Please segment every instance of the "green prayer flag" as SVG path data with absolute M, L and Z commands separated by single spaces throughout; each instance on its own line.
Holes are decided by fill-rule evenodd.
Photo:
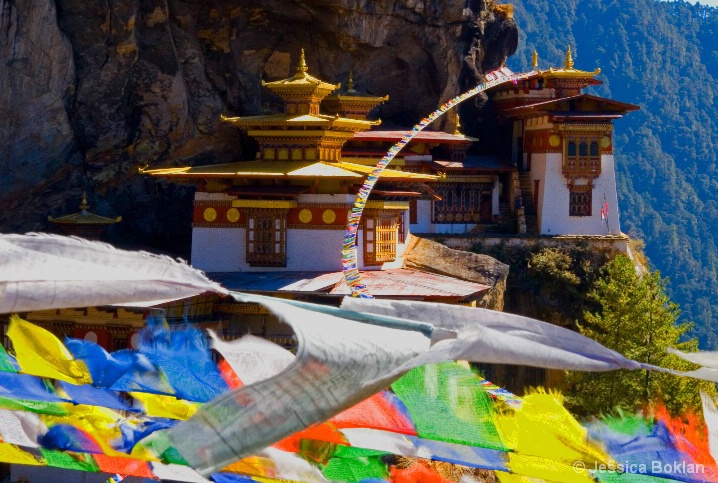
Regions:
M 47 465 L 60 468 L 90 472 L 98 472 L 100 471 L 99 467 L 94 459 L 90 454 L 82 453 L 75 453 L 39 448 Z
M 507 451 L 496 427 L 494 410 L 488 395 L 482 387 L 480 379 L 469 370 L 452 362 L 417 367 L 394 383 L 391 387 L 408 409 L 420 437 L 429 439 Z

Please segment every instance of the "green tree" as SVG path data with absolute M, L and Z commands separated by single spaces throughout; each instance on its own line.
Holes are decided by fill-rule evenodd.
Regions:
M 581 333 L 632 359 L 650 364 L 682 370 L 691 370 L 691 365 L 665 352 L 669 346 L 688 352 L 697 350 L 697 339 L 682 341 L 692 324 L 678 324 L 679 309 L 666 295 L 665 282 L 657 271 L 639 274 L 631 258 L 618 256 L 606 265 L 587 297 L 596 304 L 596 311 L 587 311 L 579 328 Z M 579 415 L 596 415 L 618 409 L 636 411 L 656 402 L 663 402 L 672 413 L 677 414 L 687 410 L 700 410 L 699 387 L 714 395 L 715 385 L 708 383 L 698 383 L 694 380 L 651 371 L 623 371 L 599 373 L 569 372 L 565 381 L 568 406 Z

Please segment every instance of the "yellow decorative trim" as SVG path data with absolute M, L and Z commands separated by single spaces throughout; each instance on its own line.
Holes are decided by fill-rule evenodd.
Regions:
M 353 206 L 353 202 L 344 204 L 338 203 L 303 203 L 299 205 L 299 208 L 307 208 L 340 209 L 349 209 Z
M 329 209 L 326 209 L 322 214 L 322 219 L 324 223 L 329 224 L 333 223 L 336 219 L 336 214 L 333 210 Z
M 568 133 L 577 132 L 575 133 L 584 132 L 604 132 L 609 133 L 613 131 L 613 124 L 558 124 L 558 130 L 562 132 Z
M 240 200 L 232 200 L 232 206 L 236 208 L 294 208 L 298 205 L 296 201 L 264 200 L 249 200 L 244 199 Z
M 235 223 L 240 219 L 240 215 L 239 211 L 235 208 L 230 208 L 227 212 L 226 216 L 228 221 Z
M 258 304 L 250 303 L 223 303 L 219 304 L 215 304 L 214 307 L 215 312 L 226 314 L 269 314 L 270 312 L 266 309 Z
M 333 230 L 342 231 L 346 229 L 346 225 L 321 225 L 309 224 L 303 225 L 293 224 L 289 224 L 288 227 L 289 230 L 295 229 L 308 230 Z
M 310 129 L 304 130 L 284 130 L 280 131 L 260 130 L 250 130 L 246 133 L 253 137 L 261 137 L 282 140 L 282 139 L 303 138 L 327 139 L 338 138 L 340 141 L 353 138 L 355 133 L 351 131 L 333 131 L 322 129 Z M 297 127 L 299 126 L 283 123 L 274 123 L 287 127 Z
M 209 207 L 204 210 L 203 215 L 204 220 L 205 220 L 209 222 L 213 222 L 217 217 L 217 213 L 215 209 L 211 207 Z
M 495 183 L 496 179 L 494 175 L 473 176 L 451 175 L 447 175 L 438 180 L 443 183 Z
M 391 201 L 368 201 L 365 206 L 368 209 L 376 209 L 399 210 L 409 210 L 409 202 Z
M 232 200 L 196 200 L 193 202 L 193 206 L 231 206 Z
M 311 210 L 307 209 L 302 209 L 299 214 L 299 218 L 302 223 L 307 223 L 311 222 L 312 218 L 312 214 Z
M 246 223 L 231 224 L 221 223 L 193 223 L 192 226 L 194 228 L 215 228 L 219 229 L 240 228 L 246 228 Z

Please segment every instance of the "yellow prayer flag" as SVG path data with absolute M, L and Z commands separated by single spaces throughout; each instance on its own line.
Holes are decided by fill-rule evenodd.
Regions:
M 231 464 L 223 469 L 222 472 L 235 473 L 252 476 L 253 480 L 257 477 L 270 477 L 270 475 L 274 474 L 275 466 L 273 462 L 266 458 L 258 456 L 250 456 L 242 459 Z
M 151 416 L 168 418 L 182 420 L 186 420 L 194 414 L 201 405 L 201 403 L 192 402 L 184 400 L 171 396 L 153 394 L 136 392 L 128 392 L 132 397 L 140 401 L 143 405 L 145 409 L 145 413 Z
M 39 466 L 43 466 L 43 463 L 33 456 L 32 454 L 22 450 L 16 446 L 8 443 L 0 442 L 0 462 Z
M 139 443 L 134 446 L 131 451 L 130 456 L 132 458 L 144 461 L 153 462 L 161 462 L 162 460 L 152 451 L 144 446 L 143 444 Z
M 525 396 L 521 408 L 504 411 L 498 415 L 498 426 L 503 438 L 516 454 L 537 457 L 566 465 L 572 465 L 577 462 L 592 468 L 602 464 L 615 464 L 614 460 L 600 448 L 588 440 L 586 429 L 563 407 L 561 395 L 539 392 Z
M 91 384 L 92 380 L 86 365 L 81 361 L 75 360 L 61 341 L 49 331 L 23 320 L 16 316 L 12 316 L 7 334 L 13 344 L 14 351 L 22 373 L 55 379 L 74 384 Z
M 496 472 L 500 479 L 501 483 L 526 483 L 534 481 L 536 479 L 559 483 L 595 483 L 595 481 L 591 476 L 586 465 L 581 462 L 569 465 L 553 460 L 545 458 L 509 453 L 509 467 L 514 475 L 515 479 L 507 479 L 506 474 L 503 476 Z

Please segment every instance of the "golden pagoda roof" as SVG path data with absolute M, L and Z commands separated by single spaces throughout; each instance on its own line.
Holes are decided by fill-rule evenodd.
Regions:
M 83 193 L 82 201 L 79 207 L 81 211 L 80 212 L 55 218 L 48 216 L 48 221 L 57 224 L 90 225 L 107 225 L 116 223 L 121 221 L 123 217 L 110 218 L 97 215 L 88 211 L 89 209 L 85 193 Z
M 539 75 L 548 79 L 554 78 L 555 79 L 589 79 L 601 74 L 601 69 L 597 68 L 592 72 L 579 70 L 575 69 L 570 45 L 569 45 L 565 56 L 564 67 L 556 69 L 550 68 L 547 70 L 538 70 Z
M 156 176 L 186 178 L 205 178 L 209 177 L 222 178 L 274 178 L 278 177 L 295 178 L 313 178 L 317 177 L 338 178 L 362 178 L 360 174 L 339 167 L 337 163 L 305 161 L 249 161 L 203 166 L 170 168 L 147 170 L 142 170 L 141 173 Z
M 140 173 L 155 176 L 175 178 L 279 178 L 343 178 L 347 179 L 362 178 L 373 171 L 373 167 L 343 162 L 334 163 L 321 161 L 250 161 L 202 166 L 167 168 L 144 170 Z M 437 176 L 399 171 L 389 169 L 383 171 L 381 178 L 397 180 L 401 179 L 429 181 L 437 179 Z
M 234 117 L 221 116 L 221 120 L 231 123 L 239 127 L 249 128 L 254 127 L 261 127 L 282 126 L 287 128 L 294 127 L 298 128 L 308 126 L 324 129 L 336 128 L 354 132 L 367 130 L 373 126 L 380 125 L 382 121 L 370 121 L 345 118 L 322 114 L 310 115 L 312 114 L 275 114 L 269 115 Z
M 304 49 L 302 49 L 299 62 L 294 76 L 281 80 L 270 82 L 266 82 L 262 80 L 261 85 L 271 90 L 276 94 L 283 98 L 292 97 L 298 95 L 305 95 L 314 94 L 319 97 L 324 97 L 341 86 L 341 84 L 333 84 L 325 82 L 308 74 L 308 69 L 305 58 Z
M 435 175 L 407 172 L 391 169 L 384 169 L 380 177 L 380 178 L 390 180 L 396 180 L 401 179 L 412 180 L 433 181 L 438 179 L 439 175 Z M 365 165 L 346 162 L 340 162 L 336 164 L 345 169 L 365 174 L 370 174 L 376 167 Z
M 357 101 L 365 103 L 374 103 L 378 104 L 390 100 L 388 95 L 381 97 L 357 91 L 354 87 L 353 73 L 350 71 L 348 76 L 346 89 L 332 93 L 324 100 L 337 99 L 352 101 Z

